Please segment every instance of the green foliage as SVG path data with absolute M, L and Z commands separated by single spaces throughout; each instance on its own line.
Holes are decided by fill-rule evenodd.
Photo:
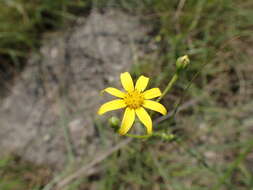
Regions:
M 172 91 L 172 96 L 168 96 L 164 102 L 172 111 L 176 109 L 179 103 L 193 103 L 193 106 L 177 115 L 173 122 L 165 121 L 154 127 L 154 130 L 163 126 L 169 127 L 180 141 L 171 143 L 164 141 L 151 140 L 145 143 L 141 142 L 132 143 L 129 151 L 109 162 L 116 163 L 118 168 L 116 174 L 117 180 L 113 187 L 102 183 L 104 188 L 117 189 L 148 189 L 218 189 L 252 189 L 253 178 L 249 168 L 249 156 L 253 149 L 252 140 L 252 135 L 246 135 L 249 131 L 250 124 L 246 124 L 250 117 L 250 111 L 252 95 L 242 97 L 240 90 L 242 81 L 246 82 L 245 90 L 252 92 L 252 88 L 249 87 L 253 80 L 246 68 L 251 68 L 252 56 L 248 50 L 253 41 L 252 28 L 253 20 L 252 13 L 253 3 L 249 1 L 222 1 L 218 0 L 210 1 L 206 0 L 202 1 L 165 1 L 161 0 L 155 1 L 138 1 L 142 6 L 130 2 L 122 8 L 141 16 L 145 22 L 155 26 L 154 41 L 159 45 L 157 55 L 146 56 L 139 64 L 133 68 L 133 72 L 137 75 L 145 73 L 151 76 L 158 77 L 156 82 L 165 88 L 175 71 L 175 63 L 177 58 L 185 54 L 189 55 L 191 62 L 185 75 L 180 77 L 179 82 Z M 108 181 L 111 177 L 105 173 L 104 180 Z M 180 2 L 186 3 L 180 9 Z M 110 170 L 115 170 L 115 168 L 106 167 Z M 244 75 L 244 79 L 237 75 Z
M 49 170 L 47 168 L 39 167 L 35 166 L 30 163 L 26 162 L 20 160 L 20 158 L 13 156 L 4 156 L 6 157 L 1 157 L 0 162 L 0 189 L 3 190 L 16 190 L 31 189 L 35 190 L 38 189 L 44 185 L 48 179 L 51 174 Z
M 4 58 L 2 64 L 16 64 L 16 67 L 21 65 L 20 61 L 27 56 L 30 50 L 35 50 L 40 43 L 41 34 L 46 31 L 61 27 L 66 21 L 74 18 L 73 12 L 78 11 L 78 9 L 83 8 L 84 9 L 89 7 L 91 1 L 87 0 L 82 1 L 76 0 L 72 1 L 66 0 L 59 0 L 55 1 L 47 0 L 2 0 L 0 3 L 0 56 Z
M 69 189 L 78 189 L 83 183 L 85 187 L 95 183 L 98 189 L 146 189 L 201 190 L 205 189 L 230 190 L 252 190 L 253 184 L 252 163 L 249 158 L 253 148 L 252 137 L 252 72 L 252 52 L 253 38 L 252 34 L 253 18 L 253 2 L 249 0 L 189 0 L 185 1 L 167 0 L 110 0 L 80 1 L 24 0 L 6 0 L 0 2 L 0 55 L 13 63 L 28 54 L 28 50 L 35 49 L 39 46 L 41 33 L 64 26 L 66 20 L 70 20 L 82 10 L 88 10 L 91 6 L 99 8 L 119 8 L 127 12 L 140 16 L 145 24 L 151 25 L 154 29 L 151 38 L 158 46 L 158 50 L 153 54 L 139 60 L 139 64 L 134 65 L 133 73 L 139 75 L 144 73 L 156 77 L 156 83 L 164 89 L 174 73 L 176 59 L 180 56 L 187 54 L 191 61 L 185 73 L 183 73 L 175 87 L 163 102 L 171 111 L 175 110 L 180 103 L 186 103 L 192 105 L 169 120 L 163 121 L 153 129 L 160 128 L 167 129 L 176 136 L 177 141 L 169 142 L 155 138 L 148 141 L 136 140 L 124 149 L 114 154 L 102 163 L 104 170 L 92 179 L 88 179 L 84 183 L 79 179 L 70 184 Z M 12 176 L 7 178 L 0 177 L 0 189 L 6 190 L 27 187 L 25 182 L 8 167 L 10 160 L 0 158 L 0 170 Z M 103 126 L 98 130 L 109 130 Z

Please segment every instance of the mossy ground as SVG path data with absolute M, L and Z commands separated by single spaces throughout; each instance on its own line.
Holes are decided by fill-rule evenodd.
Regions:
M 89 189 L 95 184 L 98 189 L 171 189 L 176 190 L 193 189 L 211 189 L 248 190 L 253 188 L 253 171 L 252 158 L 253 141 L 252 135 L 253 79 L 252 52 L 253 38 L 252 32 L 253 22 L 253 2 L 249 0 L 188 0 L 170 1 L 166 0 L 116 1 L 111 0 L 95 1 L 55 1 L 32 1 L 14 0 L 0 2 L 0 13 L 0 55 L 2 62 L 2 71 L 12 65 L 19 67 L 31 50 L 36 50 L 40 43 L 40 37 L 43 32 L 49 32 L 53 29 L 58 29 L 84 10 L 88 13 L 91 7 L 97 7 L 102 9 L 110 7 L 119 8 L 131 14 L 139 15 L 145 23 L 152 26 L 154 30 L 150 37 L 159 47 L 157 51 L 138 60 L 131 72 L 136 75 L 145 74 L 153 77 L 153 83 L 163 89 L 175 70 L 175 61 L 178 56 L 188 54 L 191 60 L 191 64 L 171 92 L 163 102 L 168 107 L 169 111 L 174 111 L 179 102 L 183 105 L 188 105 L 188 108 L 178 113 L 174 117 L 159 124 L 156 128 L 168 128 L 178 137 L 179 141 L 171 142 L 154 139 L 147 141 L 134 140 L 123 151 L 119 151 L 103 161 L 103 171 L 83 181 L 76 180 L 65 189 Z M 6 190 L 19 189 L 42 189 L 45 184 L 50 181 L 50 171 L 24 162 L 16 162 L 14 158 L 8 157 L 0 159 L 0 189 Z

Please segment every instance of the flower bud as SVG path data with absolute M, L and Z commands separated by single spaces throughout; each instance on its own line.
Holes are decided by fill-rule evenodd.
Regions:
M 185 69 L 190 62 L 190 60 L 188 56 L 189 55 L 185 55 L 180 57 L 179 57 L 176 62 L 176 66 L 177 70 L 181 70 Z
M 119 122 L 120 123 L 118 118 L 114 116 L 110 118 L 108 119 L 110 120 L 108 120 L 111 127 L 116 128 L 120 127 L 119 126 Z
M 162 133 L 161 136 L 162 139 L 165 140 L 169 140 L 169 141 L 174 139 L 176 137 L 172 134 L 170 134 Z

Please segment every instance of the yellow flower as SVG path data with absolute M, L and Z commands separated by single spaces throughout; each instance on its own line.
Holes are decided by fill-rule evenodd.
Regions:
M 167 113 L 166 108 L 161 104 L 157 102 L 150 100 L 151 99 L 161 96 L 161 92 L 159 88 L 153 88 L 149 90 L 144 91 L 148 84 L 149 78 L 142 76 L 139 77 L 135 85 L 135 87 L 130 74 L 127 72 L 121 73 L 120 77 L 122 85 L 126 92 L 123 92 L 115 88 L 109 87 L 103 90 L 110 94 L 121 99 L 113 100 L 102 105 L 98 110 L 98 114 L 101 115 L 109 111 L 115 110 L 123 108 L 126 108 L 125 111 L 119 132 L 119 134 L 124 135 L 129 131 L 134 122 L 135 118 L 135 113 L 139 119 L 145 126 L 148 134 L 152 134 L 152 121 L 147 111 L 143 108 L 147 108 L 159 112 L 164 115 Z

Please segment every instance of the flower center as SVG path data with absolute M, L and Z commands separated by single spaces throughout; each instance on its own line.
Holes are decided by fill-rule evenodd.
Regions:
M 127 106 L 133 109 L 137 109 L 137 108 L 141 107 L 142 103 L 143 105 L 144 99 L 143 95 L 139 92 L 135 90 L 131 92 L 129 92 L 127 93 L 124 99 L 125 102 Z

